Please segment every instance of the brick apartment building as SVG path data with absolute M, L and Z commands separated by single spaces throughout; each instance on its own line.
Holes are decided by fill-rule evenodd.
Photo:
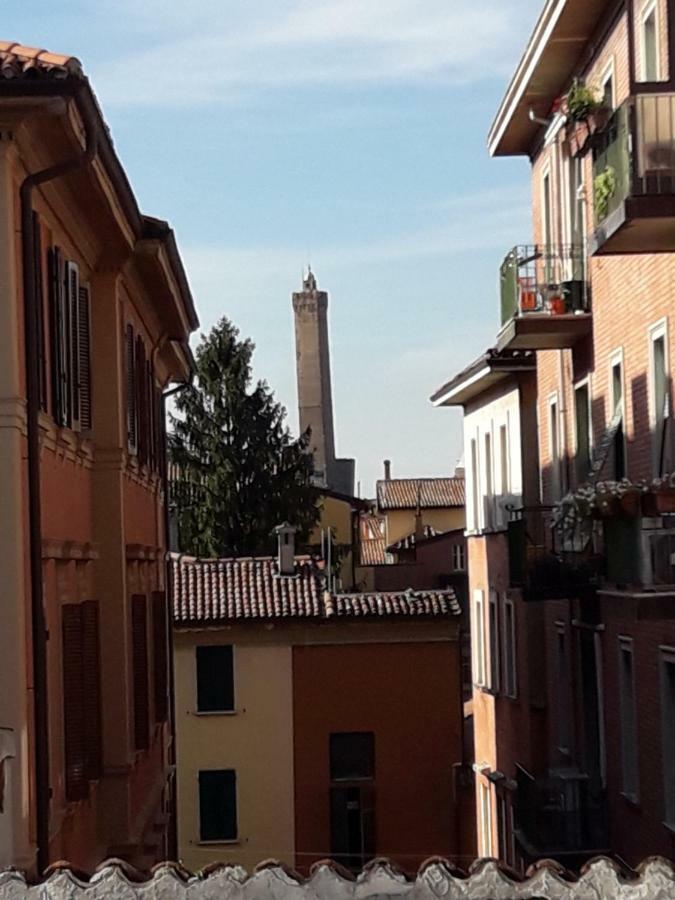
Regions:
M 199 324 L 173 234 L 166 223 L 141 214 L 82 66 L 77 59 L 0 41 L 0 498 L 0 555 L 2 623 L 0 630 L 0 863 L 33 871 L 63 857 L 90 870 L 106 855 L 121 855 L 144 866 L 172 851 L 167 828 L 172 794 L 168 614 L 165 590 L 164 442 L 164 387 L 172 380 L 186 380 L 190 370 L 189 334 Z
M 179 856 L 186 866 L 197 870 L 215 858 L 251 868 L 270 856 L 303 872 L 327 856 L 356 871 L 375 856 L 388 855 L 407 872 L 414 872 L 427 856 L 438 853 L 457 860 L 474 857 L 472 785 L 465 770 L 459 639 L 459 606 L 452 590 L 345 593 L 328 592 L 324 568 L 317 559 L 295 555 L 292 531 L 281 527 L 278 558 L 197 560 L 183 556 L 173 557 Z
M 675 361 L 675 219 L 675 5 L 671 1 L 546 2 L 488 136 L 492 155 L 528 155 L 532 166 L 533 236 L 507 253 L 500 271 L 501 326 L 493 349 L 433 395 L 435 404 L 463 406 L 467 468 L 469 571 L 474 643 L 474 697 L 479 854 L 498 855 L 515 866 L 546 854 L 572 863 L 604 850 L 634 865 L 647 854 L 675 855 L 675 500 L 670 475 L 675 465 L 671 375 Z M 538 444 L 522 438 L 537 432 Z

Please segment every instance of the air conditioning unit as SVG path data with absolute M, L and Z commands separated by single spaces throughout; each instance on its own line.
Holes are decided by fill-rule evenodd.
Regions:
M 640 533 L 640 580 L 643 586 L 675 585 L 675 529 L 643 528 Z

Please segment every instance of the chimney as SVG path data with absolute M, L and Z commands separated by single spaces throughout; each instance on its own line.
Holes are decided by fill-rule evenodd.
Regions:
M 295 574 L 295 534 L 297 529 L 288 522 L 285 522 L 275 528 L 278 540 L 278 571 L 279 575 L 287 576 Z
M 387 481 L 391 480 L 391 461 L 387 459 L 384 462 L 384 479 Z
M 465 469 L 462 464 L 458 464 L 455 469 L 454 477 L 464 479 L 465 477 Z

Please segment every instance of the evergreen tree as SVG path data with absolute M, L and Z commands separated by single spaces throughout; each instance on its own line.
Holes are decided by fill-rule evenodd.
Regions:
M 238 329 L 226 318 L 221 319 L 208 336 L 203 335 L 196 352 L 196 379 L 176 396 L 176 415 L 170 415 L 173 431 L 169 438 L 169 453 L 175 477 L 172 483 L 172 501 L 175 506 L 181 551 L 202 557 L 262 555 L 272 553 L 276 545 L 274 527 L 287 519 L 297 527 L 299 540 L 306 539 L 319 514 L 311 478 L 314 463 L 308 447 L 309 433 L 294 440 L 285 424 L 286 410 L 276 401 L 265 381 L 252 385 L 251 361 L 254 343 L 240 339 Z

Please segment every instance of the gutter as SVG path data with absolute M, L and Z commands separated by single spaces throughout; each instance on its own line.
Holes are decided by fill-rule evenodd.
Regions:
M 51 789 L 50 785 L 48 673 L 47 649 L 49 637 L 42 585 L 42 545 L 39 420 L 40 400 L 40 356 L 36 284 L 34 265 L 34 247 L 32 195 L 35 188 L 88 166 L 96 155 L 98 143 L 97 121 L 81 109 L 85 128 L 85 150 L 73 158 L 27 176 L 20 186 L 22 267 L 24 302 L 25 357 L 27 416 L 27 445 L 30 579 L 31 583 L 31 618 L 33 653 L 33 682 L 36 832 L 38 876 L 42 874 L 49 863 Z

